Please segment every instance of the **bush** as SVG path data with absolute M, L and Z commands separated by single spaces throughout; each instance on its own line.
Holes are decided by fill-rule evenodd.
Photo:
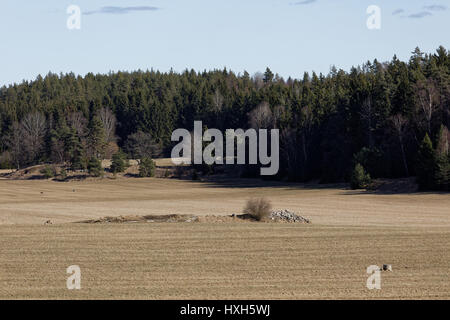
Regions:
M 65 168 L 63 167 L 61 170 L 59 176 L 60 174 L 60 178 L 61 180 L 65 180 L 67 177 L 67 172 Z
M 91 158 L 88 164 L 88 171 L 91 176 L 95 177 L 99 177 L 103 176 L 103 169 L 101 165 L 101 161 L 98 159 L 94 157 L 92 158 Z
M 47 165 L 40 171 L 41 175 L 42 173 L 46 179 L 49 179 L 54 177 L 56 173 L 55 172 L 54 168 L 48 165 Z
M 353 171 L 351 179 L 351 188 L 355 190 L 356 189 L 363 189 L 367 188 L 370 184 L 371 183 L 371 179 L 370 175 L 366 172 L 364 168 L 361 164 L 357 163 Z
M 139 176 L 142 177 L 152 177 L 155 175 L 156 165 L 154 161 L 152 159 L 148 158 L 142 158 L 139 165 Z
M 388 176 L 389 172 L 387 163 L 389 163 L 383 158 L 384 156 L 382 151 L 375 147 L 371 148 L 363 147 L 358 153 L 354 155 L 354 163 L 360 163 L 370 175 L 375 178 L 383 176 Z
M 115 173 L 114 174 L 123 172 L 127 169 L 129 165 L 128 161 L 125 156 L 126 155 L 121 152 L 117 152 L 119 153 L 115 153 L 112 157 L 112 162 L 110 168 L 111 172 Z
M 270 201 L 264 198 L 259 198 L 257 199 L 252 199 L 248 200 L 244 209 L 244 213 L 248 214 L 256 220 L 258 221 L 262 221 L 266 219 L 270 216 L 272 206 L 271 205 Z

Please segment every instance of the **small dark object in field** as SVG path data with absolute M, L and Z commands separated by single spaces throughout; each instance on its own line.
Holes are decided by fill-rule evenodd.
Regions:
M 392 265 L 388 265 L 384 264 L 382 268 L 382 271 L 388 271 L 392 272 Z

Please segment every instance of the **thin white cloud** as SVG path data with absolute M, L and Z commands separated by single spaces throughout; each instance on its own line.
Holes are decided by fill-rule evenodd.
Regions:
M 304 1 L 300 1 L 292 3 L 290 4 L 292 5 L 304 5 L 311 4 L 317 2 L 317 0 L 302 0 Z
M 405 10 L 403 9 L 398 9 L 394 11 L 393 10 L 392 15 L 397 15 L 405 12 Z
M 447 7 L 443 5 L 439 5 L 435 4 L 435 5 L 424 6 L 424 9 L 430 11 L 443 11 L 447 10 Z
M 160 9 L 161 8 L 150 6 L 137 6 L 131 7 L 133 6 L 126 7 L 110 6 L 106 6 L 104 7 L 99 8 L 101 9 L 90 11 L 84 12 L 84 15 L 105 14 L 126 14 L 134 12 L 151 11 L 156 11 Z
M 430 12 L 426 11 L 421 11 L 423 12 L 420 12 L 408 15 L 407 17 L 409 18 L 418 19 L 434 15 Z

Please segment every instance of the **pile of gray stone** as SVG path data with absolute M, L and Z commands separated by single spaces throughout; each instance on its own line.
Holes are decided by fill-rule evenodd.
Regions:
M 269 217 L 270 220 L 274 221 L 283 222 L 296 223 L 300 223 L 311 224 L 310 220 L 307 219 L 299 215 L 294 212 L 287 210 L 275 210 L 277 211 L 272 211 Z

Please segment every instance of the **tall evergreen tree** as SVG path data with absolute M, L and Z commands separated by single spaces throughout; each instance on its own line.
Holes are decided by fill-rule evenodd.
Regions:
M 91 119 L 88 126 L 88 152 L 90 157 L 94 157 L 98 159 L 102 158 L 106 148 L 105 131 L 102 122 L 99 117 L 94 115 Z
M 435 154 L 430 137 L 426 134 L 419 148 L 417 159 L 416 167 L 417 177 L 417 181 L 421 190 L 427 190 L 435 188 L 434 178 Z

